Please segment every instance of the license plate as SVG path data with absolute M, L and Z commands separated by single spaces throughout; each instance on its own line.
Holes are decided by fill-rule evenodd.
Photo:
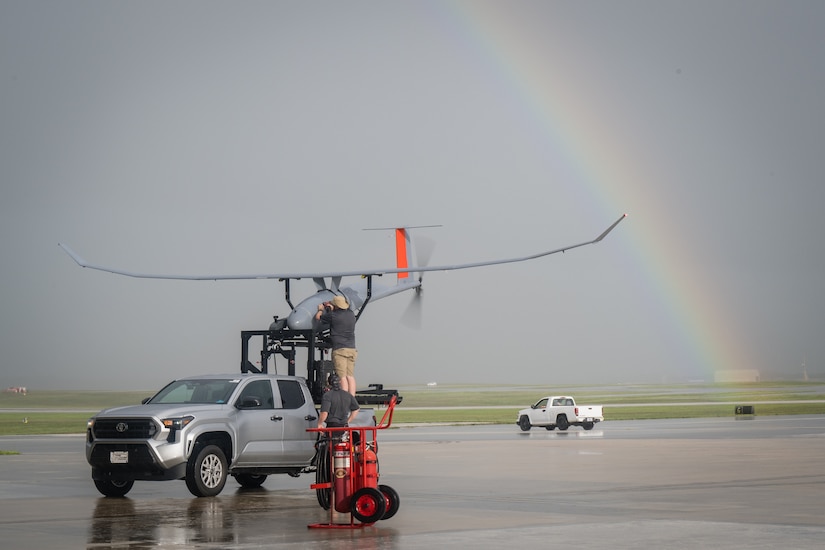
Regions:
M 128 451 L 110 451 L 110 463 L 115 464 L 124 464 L 128 463 Z
M 585 421 L 590 422 L 594 421 L 592 417 L 587 417 L 585 420 Z

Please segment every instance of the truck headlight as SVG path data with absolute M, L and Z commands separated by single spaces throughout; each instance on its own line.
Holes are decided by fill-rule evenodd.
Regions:
M 172 443 L 176 440 L 176 433 L 182 429 L 194 419 L 194 416 L 188 415 L 187 416 L 167 418 L 161 421 L 165 428 L 169 429 L 169 433 L 167 437 L 167 442 Z
M 87 442 L 91 443 L 94 440 L 93 429 L 95 422 L 95 417 L 94 417 L 87 419 L 87 427 L 86 438 Z
M 194 416 L 189 415 L 180 417 L 167 418 L 162 420 L 162 423 L 165 428 L 172 430 L 179 430 L 186 426 L 193 420 L 194 420 Z

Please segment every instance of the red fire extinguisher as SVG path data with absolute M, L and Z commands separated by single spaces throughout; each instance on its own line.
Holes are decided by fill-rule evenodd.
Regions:
M 348 443 L 344 442 L 338 442 L 333 449 L 333 492 L 335 504 L 335 510 L 342 513 L 346 513 L 350 511 L 349 505 L 351 485 L 351 468 L 350 451 Z
M 359 454 L 359 459 L 356 464 L 356 480 L 357 488 L 366 487 L 377 487 L 378 483 L 377 458 L 376 454 L 371 448 L 366 448 L 364 452 Z

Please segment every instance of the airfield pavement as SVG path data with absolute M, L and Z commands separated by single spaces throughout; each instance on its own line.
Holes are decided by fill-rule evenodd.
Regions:
M 0 536 L 6 549 L 118 548 L 123 549 L 164 548 L 186 549 L 317 548 L 399 549 L 536 547 L 553 548 L 624 549 L 636 548 L 819 549 L 825 538 L 825 416 L 799 416 L 630 421 L 606 421 L 588 433 L 576 427 L 564 432 L 535 429 L 523 433 L 514 425 L 405 427 L 378 432 L 381 481 L 397 490 L 402 506 L 395 517 L 358 530 L 308 529 L 308 524 L 330 520 L 308 488 L 314 477 L 272 476 L 259 490 L 241 490 L 231 478 L 222 494 L 213 498 L 192 498 L 183 482 L 138 482 L 125 499 L 102 498 L 93 487 L 83 452 L 83 436 L 8 436 L 0 438 L 0 450 L 19 450 L 19 455 L 0 456 Z

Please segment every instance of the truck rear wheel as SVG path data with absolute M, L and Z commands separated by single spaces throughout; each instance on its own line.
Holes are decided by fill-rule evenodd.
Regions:
M 567 419 L 566 415 L 562 414 L 558 415 L 556 420 L 556 424 L 559 430 L 563 431 L 568 429 L 569 425 L 568 419 Z
M 261 486 L 267 478 L 267 475 L 257 474 L 236 474 L 234 477 L 239 484 L 243 487 L 248 489 L 257 488 Z
M 582 424 L 583 429 L 586 430 L 592 430 L 594 426 L 594 423 L 590 422 L 586 422 Z
M 522 431 L 528 431 L 530 430 L 532 426 L 528 416 L 524 415 L 522 415 L 519 420 L 519 426 Z
M 124 497 L 130 490 L 133 487 L 134 481 L 130 480 L 123 481 L 101 480 L 93 480 L 96 487 L 101 494 L 108 497 Z
M 206 445 L 195 452 L 190 458 L 187 464 L 185 481 L 189 490 L 194 496 L 203 497 L 216 496 L 221 492 L 225 484 L 227 476 L 227 461 L 221 448 L 215 445 Z

